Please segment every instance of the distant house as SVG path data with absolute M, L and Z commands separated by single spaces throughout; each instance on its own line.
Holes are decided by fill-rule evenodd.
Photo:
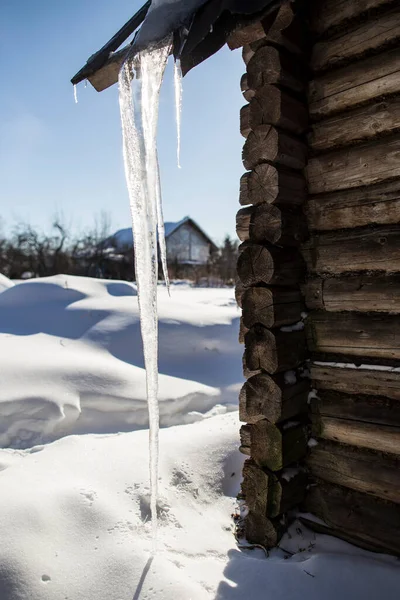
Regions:
M 217 248 L 213 241 L 199 226 L 194 220 L 189 217 L 185 217 L 180 222 L 165 222 L 165 234 L 167 257 L 169 264 L 200 266 L 208 263 L 211 255 Z M 133 244 L 132 228 L 127 228 L 119 230 L 107 240 L 105 246 L 110 249 L 114 249 L 117 254 L 123 254 L 131 251 Z

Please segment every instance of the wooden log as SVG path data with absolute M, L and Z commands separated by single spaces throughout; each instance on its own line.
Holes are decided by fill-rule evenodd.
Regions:
M 240 449 L 244 454 L 249 454 L 257 465 L 264 467 L 273 471 L 280 471 L 281 469 L 298 461 L 305 456 L 307 449 L 308 431 L 306 426 L 302 425 L 295 426 L 282 431 L 275 425 L 270 423 L 266 420 L 262 420 L 250 425 L 243 425 L 240 430 L 240 433 L 242 445 Z M 249 442 L 250 437 L 250 446 L 246 446 Z
M 307 161 L 307 152 L 306 145 L 297 138 L 277 129 L 270 125 L 260 125 L 254 130 L 250 131 L 243 148 L 243 163 L 246 169 L 251 170 L 261 163 L 266 162 L 276 165 L 300 170 L 304 169 Z
M 286 383 L 283 373 L 271 376 L 261 373 L 250 378 L 242 387 L 239 397 L 239 417 L 241 421 L 251 424 L 263 419 L 267 419 L 270 423 L 277 423 L 294 417 L 302 413 L 306 413 L 308 406 L 307 401 L 309 389 L 309 382 L 306 380 L 299 380 L 293 384 Z
M 366 54 L 382 50 L 397 43 L 400 39 L 400 14 L 398 7 L 393 10 L 386 12 L 374 19 L 369 19 L 363 23 L 358 23 L 352 28 L 326 41 L 322 41 L 314 45 L 311 60 L 311 66 L 313 70 L 318 71 L 338 66 L 344 62 L 351 60 L 354 61 Z
M 237 29 L 230 34 L 227 39 L 227 44 L 231 51 L 232 50 L 239 48 L 265 37 L 265 31 L 261 21 L 257 21 L 239 29 Z
M 242 308 L 242 297 L 245 290 L 245 289 L 242 283 L 239 279 L 236 280 L 235 291 L 235 298 L 237 303 L 240 308 Z
M 310 196 L 305 209 L 310 230 L 323 230 L 327 231 L 339 229 L 345 229 L 370 225 L 388 225 L 398 223 L 400 219 L 400 178 L 376 185 L 346 190 L 313 196 Z
M 352 419 L 338 418 L 314 414 L 312 433 L 314 437 L 320 438 L 354 446 L 370 449 L 393 454 L 400 455 L 400 427 L 371 423 L 357 421 Z
M 285 2 L 279 7 L 278 12 L 270 13 L 262 22 L 264 30 L 264 36 L 257 39 L 253 39 L 250 43 L 243 45 L 242 54 L 243 60 L 247 65 L 256 50 L 265 44 L 272 44 L 280 48 L 284 48 L 291 53 L 297 55 L 294 59 L 298 61 L 302 56 L 308 45 L 308 41 L 306 29 L 304 23 L 291 2 Z
M 283 249 L 273 246 L 264 246 L 252 244 L 246 245 L 240 253 L 238 258 L 237 271 L 239 278 L 245 287 L 249 287 L 261 283 L 275 285 L 291 286 L 297 284 L 302 278 L 304 274 L 304 265 L 300 253 L 293 249 Z
M 398 227 L 394 227 L 371 230 L 357 230 L 340 233 L 327 233 L 314 236 L 303 245 L 303 256 L 307 264 L 309 273 L 314 273 L 318 274 L 325 273 L 336 275 L 347 273 L 363 271 L 383 271 L 387 273 L 395 273 L 399 271 L 400 251 L 400 233 Z
M 259 88 L 256 92 L 250 103 L 250 126 L 254 130 L 261 125 L 273 125 L 291 133 L 296 135 L 300 135 L 304 133 L 308 126 L 308 114 L 306 105 L 275 86 L 267 84 Z
M 111 53 L 110 57 L 104 65 L 104 66 L 97 70 L 92 74 L 87 77 L 92 86 L 99 92 L 100 92 L 117 83 L 120 69 L 131 47 L 130 45 L 129 45 L 116 52 Z
M 281 86 L 298 93 L 303 93 L 305 90 L 305 85 L 306 75 L 301 68 L 301 63 L 295 60 L 288 54 L 281 51 L 273 46 L 267 45 L 263 45 L 256 51 L 247 64 L 247 78 L 248 86 L 256 91 L 263 86 L 269 84 L 273 84 Z
M 353 110 L 324 120 L 313 125 L 312 131 L 308 137 L 310 147 L 315 151 L 326 150 L 372 140 L 377 136 L 390 134 L 400 130 L 400 99 L 397 97 L 390 97 L 386 100 L 379 102 Z M 399 27 L 399 37 L 400 35 L 400 25 Z
M 261 326 L 256 325 L 245 335 L 245 347 L 246 363 L 251 371 L 255 371 L 259 369 L 270 374 L 286 371 L 295 368 L 301 364 L 307 356 L 304 331 L 299 331 L 285 332 L 276 330 L 273 332 Z
M 400 163 L 399 159 L 400 149 L 400 133 L 389 137 L 352 148 L 333 151 L 310 159 L 306 171 L 310 194 L 315 194 L 375 184 L 400 176 Z
M 267 508 L 267 514 L 269 518 L 274 518 L 287 512 L 297 506 L 303 501 L 306 494 L 306 488 L 308 481 L 308 477 L 305 471 L 297 469 L 290 469 L 285 470 L 279 475 L 270 475 L 268 481 Z
M 400 291 L 400 275 L 385 276 L 381 275 L 361 275 L 356 277 L 324 279 L 319 278 L 310 280 L 303 286 L 302 290 L 305 297 L 307 308 L 312 309 L 323 309 L 329 312 L 349 311 L 368 312 L 387 312 L 395 314 L 400 313 L 400 305 L 399 301 Z
M 250 330 L 244 325 L 243 318 L 243 317 L 240 318 L 239 333 L 238 340 L 240 344 L 244 344 L 245 334 Z
M 398 316 L 376 314 L 372 316 L 359 313 L 338 313 L 316 312 L 310 314 L 306 321 L 306 331 L 308 347 L 311 352 L 330 354 L 372 358 L 378 361 L 379 359 L 400 360 L 400 317 Z M 251 333 L 246 334 L 246 344 Z
M 255 243 L 262 243 L 266 242 L 283 246 L 296 246 L 307 238 L 307 231 L 305 219 L 303 212 L 287 209 L 281 209 L 273 205 L 263 203 L 258 205 L 239 210 L 236 217 L 236 231 L 238 236 L 241 241 L 249 240 Z
M 400 504 L 400 459 L 396 456 L 366 449 L 324 440 L 320 440 L 317 446 L 313 447 L 306 461 L 312 475 L 327 482 L 336 484 Z
M 245 104 L 240 110 L 240 131 L 242 136 L 246 138 L 247 138 L 251 130 L 250 121 L 250 104 Z
M 375 10 L 396 5 L 396 0 L 354 0 L 350 2 L 342 0 L 339 4 L 337 0 L 312 0 L 309 8 L 310 24 L 312 31 L 320 34 L 347 22 L 360 22 L 360 18 Z
M 241 484 L 241 491 L 248 509 L 253 513 L 260 514 L 265 516 L 267 512 L 268 494 L 268 483 L 269 477 L 267 473 L 263 470 L 251 459 L 247 459 L 244 463 L 243 470 L 243 480 Z
M 344 487 L 327 483 L 319 480 L 316 486 L 312 486 L 307 494 L 304 506 L 306 511 L 315 515 L 327 523 L 327 527 L 320 532 L 330 534 L 360 546 L 368 550 L 400 554 L 400 512 L 398 504 L 382 500 L 366 494 L 348 489 Z M 307 520 L 305 524 L 315 530 L 315 524 Z
M 367 58 L 356 63 L 333 71 L 319 77 L 310 82 L 309 91 L 309 109 L 311 118 L 315 120 L 323 118 L 351 108 L 362 105 L 384 96 L 399 93 L 400 89 L 400 47 L 372 57 Z
M 293 2 L 284 2 L 278 10 L 276 16 L 270 14 L 263 20 L 263 24 L 265 32 L 265 37 L 260 40 L 261 43 L 270 43 L 285 49 L 291 53 L 297 55 L 294 59 L 298 61 L 300 56 L 307 50 L 309 43 L 309 38 L 307 30 L 301 17 Z
M 359 422 L 392 427 L 400 431 L 400 402 L 382 395 L 364 395 L 361 393 L 347 393 L 323 389 L 318 389 L 318 396 L 311 399 L 311 408 L 313 415 L 331 418 L 335 420 L 344 420 L 345 423 Z M 377 391 L 383 395 L 385 391 L 384 387 Z M 400 449 L 396 449 L 394 453 L 399 453 Z M 337 376 L 340 378 L 340 371 Z
M 348 368 L 336 367 L 328 365 L 318 364 L 311 362 L 311 369 L 312 385 L 317 388 L 319 397 L 321 394 L 321 390 L 334 390 L 345 394 L 358 395 L 384 396 L 395 401 L 400 401 L 400 372 L 389 370 L 378 370 L 371 368 Z M 393 413 L 393 419 L 396 419 L 395 413 L 397 402 L 389 405 Z M 382 407 L 379 411 L 383 420 L 387 416 Z M 358 414 L 363 414 L 361 407 Z M 372 397 L 371 402 L 375 402 Z
M 246 359 L 246 354 L 244 351 L 242 358 L 243 375 L 245 379 L 248 379 L 252 377 L 261 373 L 261 369 L 258 369 L 253 371 L 247 366 Z
M 245 536 L 247 541 L 252 544 L 257 544 L 267 549 L 270 549 L 276 546 L 283 533 L 284 529 L 279 522 L 274 523 L 264 515 L 257 513 L 250 512 L 245 519 Z
M 247 77 L 247 73 L 244 73 L 241 78 L 240 85 L 242 93 L 247 102 L 251 102 L 249 101 L 254 97 L 255 93 L 255 91 L 249 88 Z
M 243 318 L 244 325 L 249 329 L 254 325 L 258 323 L 268 328 L 291 324 L 300 321 L 302 311 L 305 309 L 299 289 L 255 287 L 250 287 L 244 291 L 242 302 Z
M 239 201 L 241 205 L 267 203 L 267 204 L 300 205 L 304 202 L 307 189 L 305 180 L 302 174 L 295 171 L 281 168 L 265 163 L 254 166 L 253 170 L 245 173 L 241 178 L 240 183 L 240 196 Z

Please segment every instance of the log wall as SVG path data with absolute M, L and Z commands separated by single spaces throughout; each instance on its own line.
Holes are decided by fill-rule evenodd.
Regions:
M 286 512 L 304 500 L 307 482 L 304 460 L 307 453 L 310 430 L 307 402 L 311 384 L 305 375 L 305 364 L 308 354 L 304 327 L 305 303 L 301 287 L 305 280 L 306 264 L 300 247 L 308 238 L 306 217 L 303 209 L 307 194 L 304 170 L 307 163 L 307 132 L 308 128 L 307 89 L 307 63 L 303 20 L 296 14 L 293 3 L 286 3 L 272 16 L 230 40 L 231 47 L 242 46 L 246 71 L 241 80 L 241 89 L 246 102 L 240 113 L 240 130 L 245 139 L 243 151 L 243 163 L 246 170 L 240 181 L 240 209 L 237 215 L 237 233 L 241 243 L 237 269 L 238 274 L 237 299 L 242 309 L 241 340 L 244 344 L 243 366 L 246 379 L 240 394 L 241 444 L 240 449 L 247 457 L 243 473 L 242 497 L 249 511 L 245 521 L 245 531 L 248 541 L 270 548 L 278 542 Z
M 315 39 L 310 60 L 312 74 L 308 92 L 310 123 L 308 138 L 309 161 L 306 170 L 309 195 L 305 205 L 310 238 L 301 246 L 307 267 L 307 280 L 302 289 L 309 314 L 306 323 L 307 344 L 311 359 L 311 384 L 314 389 L 311 403 L 312 433 L 315 443 L 305 459 L 314 484 L 306 496 L 304 509 L 324 520 L 327 525 L 315 527 L 370 549 L 400 554 L 400 373 L 397 369 L 400 357 L 400 303 L 399 299 L 400 245 L 399 223 L 400 219 L 400 5 L 396 2 L 354 0 L 338 7 L 332 0 L 315 0 L 310 6 L 310 19 Z
M 305 519 L 308 525 L 373 550 L 400 554 L 400 228 L 400 3 L 394 0 L 312 0 L 299 9 L 296 3 L 284 3 L 273 16 L 231 36 L 230 48 L 241 47 L 246 70 L 239 83 L 246 103 L 240 112 L 240 130 L 245 139 L 242 161 L 247 172 L 241 177 L 237 233 L 241 241 L 236 296 L 242 311 L 240 340 L 244 345 L 243 368 L 246 381 L 240 394 L 241 450 L 246 455 L 241 496 L 248 509 L 244 530 L 248 541 L 270 547 L 277 545 L 287 511 L 296 505 L 324 520 L 324 526 Z

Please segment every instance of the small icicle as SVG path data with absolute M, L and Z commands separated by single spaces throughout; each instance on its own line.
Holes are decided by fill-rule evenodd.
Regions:
M 77 105 L 78 102 L 77 90 L 77 86 L 75 83 L 73 86 L 74 100 Z
M 175 101 L 176 116 L 177 138 L 177 162 L 178 168 L 181 168 L 180 161 L 181 134 L 181 123 L 182 101 L 182 73 L 180 61 L 179 59 L 176 59 L 174 66 L 174 79 Z

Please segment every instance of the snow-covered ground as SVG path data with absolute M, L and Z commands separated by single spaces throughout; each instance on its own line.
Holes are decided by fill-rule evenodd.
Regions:
M 59 275 L 54 277 L 26 281 L 5 289 L 0 295 L 0 446 L 27 447 L 73 433 L 108 433 L 144 427 L 148 425 L 145 377 L 138 313 L 136 287 L 129 283 Z M 175 285 L 170 299 L 164 286 L 159 286 L 159 329 L 160 413 L 162 426 L 193 422 L 209 415 L 236 408 L 241 378 L 241 347 L 237 344 L 239 316 L 232 289 L 194 289 L 186 285 Z
M 296 522 L 268 560 L 260 549 L 240 551 L 235 544 L 231 515 L 239 488 L 243 458 L 238 451 L 238 412 L 229 412 L 241 377 L 241 348 L 237 343 L 238 315 L 231 290 L 192 289 L 187 286 L 174 286 L 171 300 L 160 287 L 160 358 L 161 410 L 165 426 L 160 432 L 159 527 L 158 554 L 150 560 L 152 545 L 149 515 L 148 430 L 139 428 L 146 424 L 144 377 L 140 347 L 135 287 L 127 283 L 60 277 L 21 283 L 0 293 L 0 389 L 2 446 L 14 446 L 0 449 L 0 600 L 304 600 L 358 600 L 397 600 L 400 580 L 398 559 L 369 553 L 327 536 L 315 535 Z

